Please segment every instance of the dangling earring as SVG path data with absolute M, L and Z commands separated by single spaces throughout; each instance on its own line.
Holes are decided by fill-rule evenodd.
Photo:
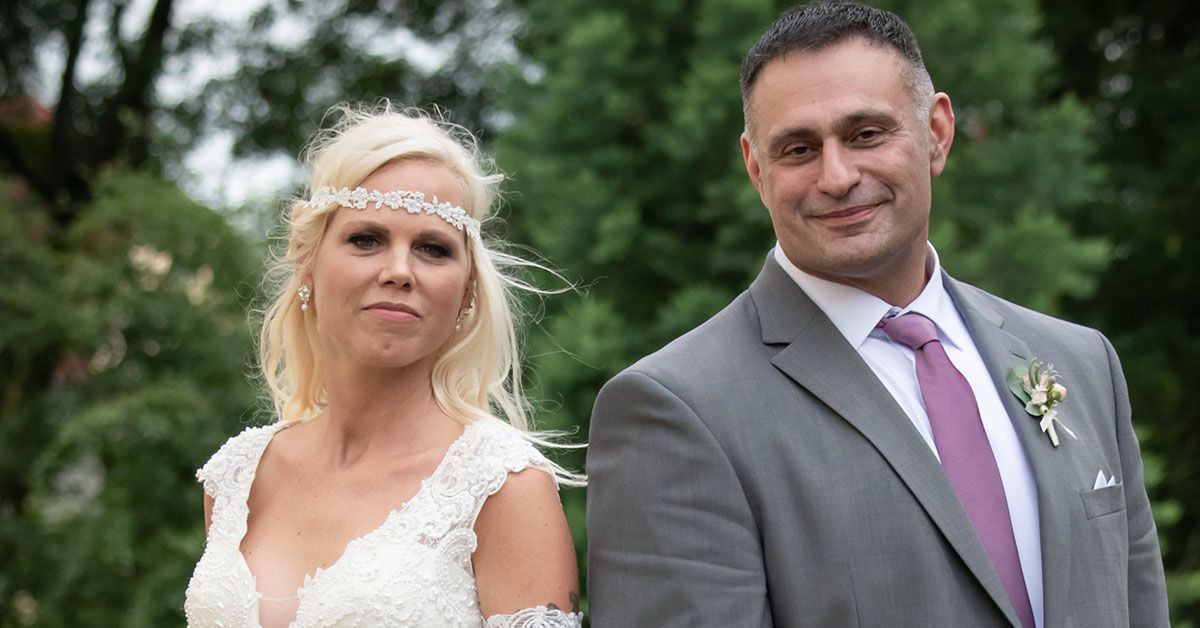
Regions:
M 456 324 L 456 330 L 460 329 L 465 321 L 473 314 L 475 307 L 475 298 L 473 294 L 470 303 L 464 308 L 459 313 Z
M 300 309 L 305 312 L 308 309 L 311 295 L 311 289 L 305 284 L 303 284 L 298 288 L 297 293 L 301 303 Z

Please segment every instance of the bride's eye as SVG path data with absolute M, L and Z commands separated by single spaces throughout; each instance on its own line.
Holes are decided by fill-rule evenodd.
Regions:
M 429 256 L 435 258 L 446 258 L 453 257 L 453 251 L 446 245 L 436 242 L 426 242 L 418 245 L 416 249 Z
M 373 234 L 360 232 L 353 234 L 347 238 L 348 242 L 360 250 L 369 250 L 380 244 L 379 238 Z

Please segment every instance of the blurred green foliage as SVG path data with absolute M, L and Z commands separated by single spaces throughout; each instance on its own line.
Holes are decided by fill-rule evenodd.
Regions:
M 218 214 L 188 199 L 170 183 L 144 173 L 114 170 L 97 177 L 93 204 L 71 226 L 57 246 L 50 246 L 46 211 L 23 185 L 6 176 L 0 184 L 0 237 L 7 277 L 2 293 L 4 338 L 0 346 L 0 377 L 5 390 L 0 436 L 0 475 L 4 499 L 0 507 L 0 623 L 64 626 L 155 626 L 178 623 L 182 590 L 203 541 L 200 498 L 191 472 L 229 435 L 250 420 L 255 394 L 245 376 L 249 362 L 246 311 L 255 292 L 259 263 L 257 250 Z
M 295 154 L 330 104 L 347 100 L 442 104 L 460 123 L 481 132 L 508 174 L 508 238 L 531 246 L 584 288 L 546 301 L 543 320 L 525 333 L 541 427 L 572 429 L 583 439 L 596 390 L 614 373 L 710 316 L 747 285 L 774 241 L 767 215 L 745 176 L 737 140 L 742 124 L 737 82 L 739 59 L 786 3 L 768 0 L 480 0 L 266 4 L 237 26 L 209 19 L 177 24 L 172 0 L 155 0 L 143 29 L 84 30 L 82 15 L 121 23 L 130 5 L 120 0 L 7 2 L 0 11 L 0 458 L 0 625 L 151 626 L 181 624 L 183 590 L 204 539 L 194 470 L 224 439 L 261 418 L 251 373 L 249 310 L 254 307 L 261 269 L 262 244 L 230 226 L 234 212 L 199 206 L 161 174 L 178 171 L 184 151 L 209 132 L 233 132 L 238 155 Z M 1191 312 L 1199 286 L 1194 269 L 1200 158 L 1193 107 L 1200 63 L 1200 9 L 1185 2 L 970 0 L 878 2 L 902 14 L 918 34 L 935 84 L 954 98 L 958 133 L 946 172 L 934 185 L 933 240 L 949 272 L 1020 303 L 1097 326 L 1114 338 L 1124 360 L 1166 560 L 1175 625 L 1194 625 L 1200 606 L 1200 450 L 1194 373 L 1200 370 L 1200 344 Z M 155 76 L 233 49 L 239 69 L 174 102 L 155 87 Z M 36 106 L 38 48 L 49 42 L 65 46 L 64 85 L 49 109 Z M 114 71 L 84 79 L 72 70 L 71 53 L 90 38 Z M 585 492 L 570 490 L 563 499 L 583 567 Z M 278 40 L 273 33 L 316 23 L 308 38 Z M 582 469 L 582 452 L 560 460 Z

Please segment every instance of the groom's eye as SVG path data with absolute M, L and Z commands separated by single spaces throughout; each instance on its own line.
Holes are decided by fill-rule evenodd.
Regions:
M 786 148 L 783 152 L 783 156 L 787 158 L 792 158 L 800 160 L 806 160 L 814 156 L 816 152 L 812 147 L 805 145 L 793 145 Z

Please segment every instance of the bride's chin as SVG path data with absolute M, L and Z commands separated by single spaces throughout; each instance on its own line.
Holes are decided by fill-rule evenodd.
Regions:
M 365 368 L 385 370 L 403 370 L 416 366 L 433 358 L 433 352 L 415 351 L 407 347 L 395 347 L 383 350 L 364 351 L 357 361 Z

